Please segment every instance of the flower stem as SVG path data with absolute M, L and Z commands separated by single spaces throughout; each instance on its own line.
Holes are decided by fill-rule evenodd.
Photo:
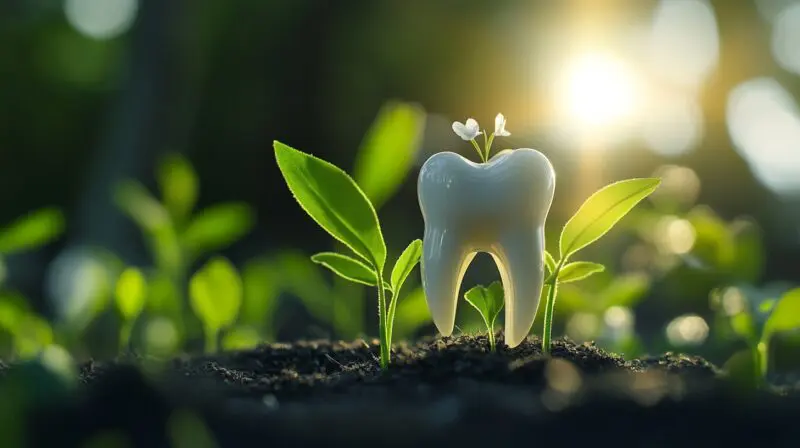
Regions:
M 485 148 L 485 156 L 486 160 L 488 160 L 495 135 L 496 134 L 492 133 L 488 140 L 488 143 L 486 143 Z
M 496 350 L 496 345 L 495 334 L 493 326 L 490 326 L 488 336 L 490 347 L 491 352 L 495 352 Z
M 387 323 L 388 319 L 386 307 L 386 299 L 385 290 L 383 287 L 383 274 L 376 268 L 377 276 L 378 300 L 379 326 L 380 342 L 380 364 L 382 369 L 387 369 L 390 362 L 390 334 L 387 330 Z
M 552 274 L 551 280 L 548 285 L 549 289 L 545 308 L 543 333 L 542 338 L 542 352 L 550 355 L 551 347 L 552 322 L 557 289 L 557 280 L 563 261 L 557 265 Z
M 475 139 L 470 140 L 470 141 L 475 149 L 477 151 L 482 162 L 486 162 L 486 159 L 483 153 Z

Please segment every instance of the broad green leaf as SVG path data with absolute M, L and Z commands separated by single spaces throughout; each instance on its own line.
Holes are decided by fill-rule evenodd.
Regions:
M 62 234 L 65 224 L 63 214 L 56 208 L 45 208 L 33 212 L 26 216 L 19 219 L 4 229 L 0 231 L 0 254 L 9 254 L 31 249 L 50 242 Z
M 545 250 L 544 253 L 544 259 L 545 263 L 548 273 L 550 273 L 554 272 L 556 265 L 556 263 L 553 257 L 549 252 Z
M 479 285 L 472 288 L 465 293 L 465 299 L 479 312 L 487 326 L 487 328 L 491 329 L 504 305 L 502 284 L 497 281 L 486 287 Z
M 157 175 L 164 205 L 177 222 L 181 222 L 188 216 L 195 205 L 198 197 L 199 183 L 196 173 L 188 160 L 178 153 L 169 153 L 161 160 L 158 168 Z
M 410 170 L 425 125 L 425 112 L 412 104 L 393 102 L 389 102 L 382 107 L 361 144 L 354 166 L 354 178 L 376 209 L 380 208 L 397 190 Z
M 770 316 L 766 322 L 762 335 L 762 341 L 767 343 L 774 333 L 786 331 L 800 330 L 800 287 L 790 291 L 783 295 L 774 307 Z
M 646 274 L 638 273 L 632 273 L 615 277 L 607 287 L 601 293 L 598 302 L 601 311 L 613 306 L 622 306 L 631 308 L 637 304 L 648 292 L 650 285 L 650 279 Z
M 639 178 L 616 182 L 606 186 L 591 195 L 568 221 L 562 231 L 559 242 L 560 256 L 563 259 L 592 243 L 604 235 L 623 217 L 636 205 L 655 190 L 660 183 L 660 179 L 654 178 Z
M 393 334 L 393 339 L 398 340 L 407 339 L 413 337 L 415 332 L 425 325 L 431 323 L 431 317 L 424 292 L 423 287 L 417 287 L 405 296 L 398 303 L 395 316 Z
M 758 338 L 756 326 L 752 316 L 745 312 L 741 312 L 731 316 L 730 321 L 731 329 L 740 337 L 749 344 L 757 344 Z
M 183 245 L 188 249 L 193 256 L 197 256 L 214 251 L 223 249 L 241 238 L 251 230 L 255 223 L 254 213 L 249 205 L 242 203 L 226 203 L 211 206 L 198 212 L 192 219 L 182 236 Z
M 564 265 L 559 272 L 558 279 L 559 283 L 567 283 L 582 280 L 596 273 L 604 271 L 605 267 L 601 264 L 590 262 L 580 261 L 578 262 L 574 262 Z
M 242 350 L 254 348 L 260 343 L 262 338 L 255 328 L 247 326 L 237 326 L 225 332 L 221 343 L 224 350 Z
M 216 257 L 212 259 L 191 278 L 189 288 L 192 309 L 204 324 L 208 328 L 216 330 L 233 324 L 237 317 L 242 299 L 242 285 L 241 280 L 234 266 L 226 259 L 222 257 Z
M 402 253 L 395 264 L 391 274 L 391 289 L 395 295 L 399 293 L 402 286 L 410 273 L 419 262 L 422 252 L 422 240 L 418 239 L 412 241 Z
M 114 199 L 118 207 L 132 219 L 145 231 L 152 234 L 161 228 L 172 225 L 168 212 L 161 203 L 156 200 L 142 184 L 132 180 L 127 180 L 119 183 L 116 188 L 114 194 Z
M 275 141 L 274 148 L 278 165 L 290 190 L 303 209 L 325 230 L 333 237 L 347 246 L 357 254 L 382 271 L 386 260 L 386 249 L 376 212 L 365 194 L 352 179 L 341 169 L 330 163 Z
M 354 258 L 342 254 L 331 252 L 324 252 L 313 255 L 311 259 L 316 263 L 324 266 L 343 278 L 353 282 L 371 286 L 377 285 L 377 277 L 374 270 L 362 262 Z
M 144 276 L 140 270 L 133 267 L 129 267 L 122 272 L 117 281 L 115 293 L 117 306 L 121 314 L 126 321 L 132 320 L 138 317 L 144 307 L 146 299 L 146 281 Z

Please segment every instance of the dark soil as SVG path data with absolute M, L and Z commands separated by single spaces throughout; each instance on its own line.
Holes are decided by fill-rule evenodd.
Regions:
M 567 340 L 556 340 L 551 358 L 541 354 L 539 338 L 532 338 L 513 350 L 498 344 L 498 353 L 488 353 L 486 337 L 463 337 L 439 338 L 395 347 L 392 367 L 383 373 L 376 362 L 377 343 L 320 341 L 265 345 L 253 350 L 173 360 L 159 378 L 142 374 L 133 361 L 91 362 L 82 366 L 80 389 L 75 397 L 59 405 L 42 406 L 29 418 L 29 440 L 36 446 L 80 447 L 90 436 L 110 429 L 126 435 L 135 446 L 152 447 L 169 446 L 169 417 L 175 409 L 191 409 L 203 419 L 219 446 L 372 446 L 512 446 L 575 446 L 579 444 L 652 447 L 694 446 L 729 446 L 800 447 L 800 393 L 744 392 L 724 379 L 717 368 L 700 358 L 673 354 L 628 361 L 587 344 L 579 345 Z

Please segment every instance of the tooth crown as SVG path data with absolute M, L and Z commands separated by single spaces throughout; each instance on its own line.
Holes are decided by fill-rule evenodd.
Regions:
M 453 330 L 457 299 L 464 273 L 477 252 L 489 252 L 498 265 L 505 292 L 506 324 L 506 344 L 514 347 L 526 337 L 535 316 L 543 283 L 544 224 L 552 202 L 555 186 L 555 173 L 548 159 L 536 150 L 524 148 L 499 152 L 488 163 L 476 164 L 453 152 L 437 153 L 428 159 L 421 169 L 418 182 L 418 193 L 421 211 L 425 222 L 425 233 L 423 241 L 422 274 L 423 286 L 434 321 L 442 334 L 449 335 Z

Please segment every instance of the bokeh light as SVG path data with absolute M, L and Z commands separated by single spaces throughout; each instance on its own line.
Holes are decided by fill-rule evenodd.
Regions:
M 649 149 L 660 155 L 668 157 L 675 157 L 686 153 L 697 147 L 703 136 L 703 116 L 701 107 L 694 98 L 678 94 L 680 95 L 663 95 L 648 111 L 642 119 L 642 131 L 643 137 Z
M 694 86 L 703 81 L 709 73 L 716 66 L 719 56 L 719 41 L 716 19 L 712 8 L 707 2 L 699 0 L 662 0 L 655 10 L 650 37 L 648 53 L 650 57 L 653 71 L 667 80 L 681 85 Z
M 103 40 L 114 38 L 126 32 L 134 23 L 138 9 L 138 0 L 64 0 L 64 11 L 67 19 L 71 26 L 84 35 L 94 39 Z
M 692 224 L 687 220 L 668 215 L 660 219 L 656 225 L 655 234 L 655 242 L 660 251 L 667 254 L 671 254 L 680 255 L 688 253 L 693 248 L 696 237 L 696 233 Z
M 727 125 L 735 146 L 748 163 L 757 179 L 763 184 L 777 193 L 790 193 L 800 189 L 800 114 L 792 97 L 778 82 L 771 78 L 757 78 L 743 83 L 733 89 L 728 98 L 726 114 Z
M 755 0 L 755 3 L 757 10 L 761 17 L 769 22 L 774 22 L 781 12 L 791 5 L 798 3 L 798 0 Z
M 784 9 L 777 15 L 773 29 L 771 45 L 774 58 L 781 67 L 796 74 L 800 74 L 800 45 L 797 44 L 800 42 L 800 3 L 796 3 Z
M 694 346 L 702 344 L 707 339 L 709 332 L 709 326 L 703 318 L 694 314 L 687 314 L 673 319 L 668 325 L 666 329 L 666 334 L 667 338 L 672 345 L 679 346 Z

